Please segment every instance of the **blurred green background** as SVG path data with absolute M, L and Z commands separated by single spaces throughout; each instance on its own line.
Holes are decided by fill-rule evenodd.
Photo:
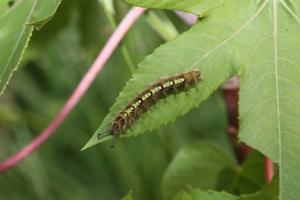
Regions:
M 79 151 L 98 127 L 124 85 L 130 77 L 133 70 L 144 57 L 165 41 L 156 33 L 147 19 L 144 15 L 133 28 L 122 43 L 122 47 L 117 50 L 95 82 L 76 108 L 51 138 L 36 152 L 19 165 L 5 173 L 0 175 L 0 199 L 8 200 L 63 199 L 81 200 L 86 199 L 103 199 L 108 200 L 121 199 L 132 189 L 135 199 L 151 200 L 162 199 L 161 182 L 166 169 L 180 148 L 199 140 L 212 142 L 220 147 L 228 156 L 234 160 L 232 149 L 226 134 L 226 113 L 222 95 L 218 91 L 198 108 L 192 111 L 172 124 L 167 125 L 154 132 L 141 135 L 133 138 L 119 139 L 112 150 L 109 143 L 100 144 L 83 152 Z M 33 139 L 52 119 L 62 106 L 114 29 L 113 23 L 97 0 L 63 0 L 54 18 L 40 31 L 35 31 L 22 63 L 4 94 L 0 98 L 0 159 L 3 160 L 19 150 Z M 114 17 L 117 24 L 131 7 L 118 0 L 115 4 L 116 13 Z M 165 12 L 180 33 L 189 28 L 174 14 L 170 12 Z

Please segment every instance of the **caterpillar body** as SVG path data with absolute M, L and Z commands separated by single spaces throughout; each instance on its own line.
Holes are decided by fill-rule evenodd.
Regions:
M 191 71 L 187 72 L 160 80 L 158 82 L 151 85 L 145 90 L 139 94 L 131 101 L 127 105 L 123 110 L 119 112 L 113 121 L 110 128 L 104 136 L 103 133 L 96 134 L 98 139 L 99 139 L 107 135 L 111 135 L 114 136 L 114 139 L 124 133 L 136 120 L 143 113 L 147 111 L 149 107 L 153 105 L 160 100 L 170 95 L 175 94 L 188 89 L 196 84 L 201 80 L 201 76 L 200 71 L 196 70 Z

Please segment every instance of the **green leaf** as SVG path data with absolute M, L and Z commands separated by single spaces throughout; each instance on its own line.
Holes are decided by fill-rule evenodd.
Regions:
M 134 74 L 132 78 L 120 94 L 116 102 L 110 110 L 110 112 L 104 120 L 99 128 L 83 149 L 87 148 L 98 143 L 112 138 L 111 136 L 105 137 L 98 141 L 97 134 L 107 132 L 110 127 L 111 123 L 119 112 L 139 93 L 145 90 L 149 84 L 154 83 L 163 78 L 168 77 L 188 71 L 196 69 L 200 70 L 203 78 L 200 84 L 189 90 L 169 97 L 163 100 L 159 101 L 156 105 L 151 107 L 149 111 L 140 117 L 134 125 L 123 135 L 130 136 L 136 135 L 146 131 L 155 129 L 168 122 L 174 121 L 179 116 L 184 114 L 204 100 L 227 79 L 237 73 L 237 68 L 240 65 L 229 46 L 228 41 L 237 34 L 236 30 L 241 26 L 243 21 L 237 21 L 232 17 L 229 22 L 236 28 L 229 27 L 225 24 L 219 21 L 224 18 L 223 13 L 214 12 L 215 17 L 211 17 L 196 25 L 190 30 L 157 49 L 152 55 L 147 57 L 140 65 L 138 72 Z M 245 11 L 240 9 L 240 15 Z M 210 11 L 217 11 L 215 9 Z M 213 27 L 211 23 L 215 24 Z
M 218 182 L 221 174 L 227 176 L 222 181 L 225 185 L 232 181 L 235 170 L 235 162 L 228 157 L 222 150 L 215 145 L 208 143 L 203 142 L 199 142 L 181 149 L 176 155 L 171 163 L 166 170 L 162 182 L 162 190 L 164 199 L 169 199 L 177 193 L 182 190 L 190 186 L 197 188 L 205 189 L 216 189 L 218 186 L 220 189 L 224 189 L 224 185 L 221 186 Z
M 128 83 L 97 132 L 103 132 L 112 120 L 114 115 L 119 111 L 139 92 L 143 91 L 147 84 L 155 82 L 161 78 L 197 67 L 202 72 L 203 80 L 196 88 L 176 96 L 171 97 L 159 103 L 139 120 L 126 135 L 136 135 L 147 130 L 151 130 L 175 119 L 200 103 L 227 78 L 237 71 L 233 68 L 238 67 L 241 73 L 241 84 L 239 110 L 240 114 L 240 138 L 251 147 L 258 149 L 280 165 L 279 175 L 280 193 L 280 200 L 296 200 L 300 191 L 300 156 L 300 147 L 297 142 L 299 138 L 299 124 L 300 112 L 298 104 L 300 100 L 299 58 L 300 34 L 300 2 L 293 0 L 261 0 L 257 1 L 251 0 L 240 1 L 236 0 L 226 0 L 220 5 L 218 1 L 191 1 L 179 2 L 175 0 L 161 1 L 128 0 L 128 2 L 141 6 L 189 11 L 200 15 L 205 10 L 205 17 L 196 25 L 187 32 L 159 48 L 141 64 L 139 70 Z M 94 136 L 86 146 L 90 146 L 99 142 Z
M 115 13 L 113 0 L 98 0 L 101 5 L 102 3 L 102 5 L 107 13 L 110 15 L 114 15 Z
M 208 189 L 221 191 L 224 190 L 237 195 L 254 193 L 262 188 L 264 184 L 264 156 L 257 152 L 253 152 L 241 167 L 237 165 L 234 161 L 217 146 L 206 142 L 199 142 L 181 149 L 168 167 L 163 177 L 162 186 L 163 196 L 167 199 L 171 199 L 172 196 L 182 190 L 186 189 L 190 186 L 204 190 L 208 190 Z
M 146 0 L 148 1 L 142 0 L 124 0 L 127 2 L 134 5 L 143 7 L 152 8 L 166 9 L 175 10 L 179 10 L 193 13 L 199 16 L 201 16 L 206 13 L 209 9 L 215 8 L 222 4 L 223 0 L 191 0 L 187 1 L 169 0 L 160 1 L 156 0 Z
M 203 191 L 199 189 L 195 189 L 191 188 L 188 192 L 184 191 L 180 192 L 176 195 L 174 196 L 173 200 L 278 200 L 278 180 L 279 179 L 275 178 L 271 185 L 268 185 L 264 187 L 261 191 L 248 195 L 235 196 L 227 193 L 225 192 L 207 191 Z
M 11 4 L 8 0 L 6 1 L 0 1 L 0 13 L 4 13 L 8 11 L 6 10 L 9 10 L 11 6 L 12 2 Z
M 173 200 L 239 200 L 239 198 L 232 195 L 228 194 L 224 192 L 221 193 L 213 191 L 202 191 L 198 189 L 193 189 L 189 192 L 181 192 L 174 197 Z
M 121 199 L 122 200 L 133 200 L 132 193 L 132 191 L 130 191 L 126 196 Z
M 227 190 L 231 193 L 239 195 L 240 194 L 250 194 L 255 192 L 259 190 L 264 186 L 265 182 L 265 161 L 264 163 L 265 158 L 263 155 L 258 152 L 255 151 L 250 154 L 242 165 L 243 166 L 236 166 L 236 173 L 234 178 L 230 186 Z
M 61 0 L 46 0 L 48 1 L 42 0 L 37 0 L 36 8 L 34 10 L 31 20 L 27 25 L 30 25 L 35 26 L 36 29 L 41 29 L 43 25 L 49 21 L 53 16 L 58 8 L 59 4 L 60 4 Z
M 257 9 L 261 10 L 257 15 L 251 26 L 247 27 L 247 32 L 242 39 L 243 45 L 247 47 L 243 49 L 245 60 L 248 66 L 241 78 L 240 103 L 239 109 L 240 113 L 240 135 L 241 139 L 254 148 L 258 149 L 279 164 L 280 200 L 294 200 L 299 199 L 300 186 L 299 182 L 300 178 L 300 146 L 298 145 L 300 124 L 299 125 L 300 112 L 298 104 L 300 101 L 300 89 L 299 68 L 300 64 L 299 53 L 300 39 L 299 41 L 300 27 L 300 1 L 274 1 L 263 1 Z
M 278 177 L 275 177 L 271 184 L 269 185 L 264 186 L 264 188 L 260 191 L 253 194 L 247 195 L 243 195 L 238 199 L 241 200 L 278 200 L 279 198 L 279 184 Z
M 37 0 L 25 0 L 16 2 L 13 6 L 6 10 L 0 17 L 0 45 L 1 49 L 0 60 L 0 95 L 4 90 L 6 85 L 12 75 L 12 73 L 16 70 L 18 65 L 27 46 L 33 30 L 33 26 L 29 26 L 29 24 L 33 25 L 39 28 L 52 17 L 60 1 L 56 0 L 39 1 Z M 4 10 L 3 7 L 7 4 L 0 4 L 1 7 L 0 10 Z

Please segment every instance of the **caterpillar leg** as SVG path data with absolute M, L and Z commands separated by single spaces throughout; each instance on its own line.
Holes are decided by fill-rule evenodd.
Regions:
M 98 141 L 99 140 L 111 134 L 110 132 L 106 131 L 107 132 L 98 133 L 96 137 L 97 137 Z
M 111 141 L 111 143 L 110 147 L 113 148 L 114 148 L 117 138 L 117 137 L 118 136 L 114 135 Z

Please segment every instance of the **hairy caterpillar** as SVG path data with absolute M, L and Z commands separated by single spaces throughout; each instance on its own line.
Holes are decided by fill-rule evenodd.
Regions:
M 156 102 L 168 96 L 168 95 L 175 94 L 181 91 L 189 89 L 192 86 L 199 82 L 201 78 L 201 73 L 197 70 L 191 71 L 160 80 L 158 82 L 151 85 L 144 91 L 139 94 L 131 101 L 127 105 L 114 119 L 110 128 L 104 136 L 103 133 L 96 134 L 98 139 L 99 139 L 108 135 L 112 135 L 115 138 L 124 133 L 128 127 L 130 127 L 134 122 L 140 115 L 148 110 L 150 106 L 154 105 Z

